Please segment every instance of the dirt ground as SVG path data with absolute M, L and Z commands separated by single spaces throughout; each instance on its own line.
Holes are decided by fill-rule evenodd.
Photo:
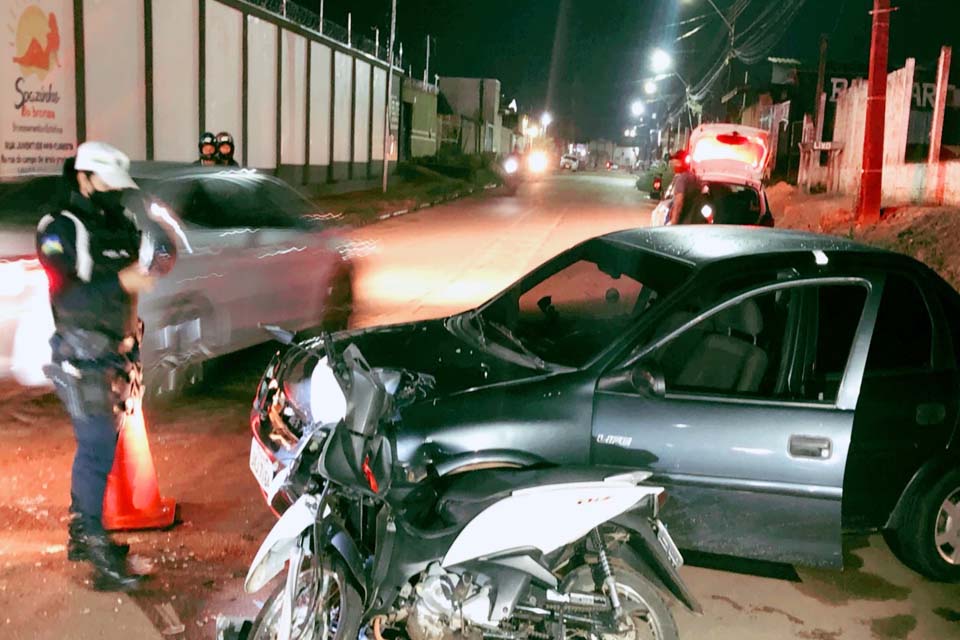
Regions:
M 768 188 L 767 193 L 778 227 L 798 229 L 844 236 L 869 244 L 910 255 L 929 265 L 960 291 L 960 208 L 907 205 L 892 202 L 884 203 L 881 221 L 878 225 L 864 226 L 858 225 L 854 217 L 854 198 L 832 194 L 808 195 L 785 183 L 779 183 Z
M 250 474 L 222 472 L 247 456 L 251 442 L 247 425 L 250 390 L 257 380 L 251 370 L 235 375 L 235 393 L 228 384 L 165 413 L 151 430 L 151 444 L 163 494 L 176 497 L 179 511 L 178 524 L 171 530 L 118 535 L 155 565 L 155 574 L 140 593 L 130 596 L 92 592 L 87 565 L 69 563 L 65 556 L 65 533 L 73 443 L 67 418 L 52 396 L 25 392 L 19 397 L 3 399 L 0 415 L 8 445 L 0 451 L 0 637 L 12 640 L 19 638 L 156 638 L 169 626 L 157 608 L 168 602 L 187 627 L 177 638 L 212 638 L 216 614 L 252 615 L 252 601 L 246 597 L 239 606 L 243 578 L 260 541 L 275 520 L 263 503 L 255 482 Z M 263 362 L 254 353 L 247 361 Z

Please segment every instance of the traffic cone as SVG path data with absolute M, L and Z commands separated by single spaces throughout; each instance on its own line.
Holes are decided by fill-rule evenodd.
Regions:
M 144 416 L 138 402 L 136 408 L 125 416 L 119 435 L 113 467 L 108 477 L 103 506 L 103 526 L 107 531 L 163 528 L 171 525 L 175 517 L 175 500 L 160 496 L 157 476 L 148 441 Z

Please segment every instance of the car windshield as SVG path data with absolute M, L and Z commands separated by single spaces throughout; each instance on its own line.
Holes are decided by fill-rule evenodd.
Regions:
M 138 180 L 142 189 L 170 205 L 187 222 L 200 227 L 218 229 L 242 227 L 299 228 L 307 226 L 307 217 L 312 211 L 311 204 L 289 187 L 265 178 L 245 176 L 213 175 L 209 176 L 169 179 L 165 180 L 147 179 Z
M 484 341 L 523 355 L 537 366 L 581 367 L 610 345 L 628 329 L 652 306 L 686 282 L 692 269 L 686 264 L 610 240 L 601 238 L 589 241 L 558 256 L 506 291 L 473 315 L 471 325 Z

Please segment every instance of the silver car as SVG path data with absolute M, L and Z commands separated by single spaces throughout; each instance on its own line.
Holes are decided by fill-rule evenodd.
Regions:
M 139 310 L 146 326 L 143 350 L 148 389 L 153 393 L 170 393 L 201 380 L 206 360 L 264 342 L 267 337 L 260 325 L 275 323 L 294 330 L 314 327 L 343 328 L 349 315 L 352 292 L 349 257 L 337 228 L 310 202 L 281 180 L 250 170 L 146 163 L 134 165 L 131 172 L 142 189 L 127 202 L 129 207 L 165 217 L 178 232 L 178 259 L 173 270 L 140 300 Z M 41 368 L 50 357 L 47 341 L 54 329 L 46 292 L 46 279 L 34 255 L 34 228 L 42 207 L 58 188 L 55 177 L 40 177 L 0 195 L 0 281 L 6 283 L 0 287 L 0 376 L 13 374 L 24 384 L 43 384 Z

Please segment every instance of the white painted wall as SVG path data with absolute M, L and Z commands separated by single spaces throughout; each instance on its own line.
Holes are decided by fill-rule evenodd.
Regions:
M 370 125 L 369 121 L 370 115 L 370 99 L 371 87 L 370 64 L 357 59 L 356 66 L 356 78 L 355 89 L 356 93 L 355 110 L 355 132 L 353 161 L 357 163 L 366 163 L 369 159 Z
M 384 156 L 383 152 L 385 123 L 384 120 L 384 114 L 386 106 L 386 83 L 387 77 L 385 69 L 377 67 L 374 71 L 372 92 L 373 96 L 372 152 L 372 158 L 375 160 L 382 160 Z
M 351 162 L 351 157 L 351 123 L 353 58 L 346 54 L 335 51 L 335 80 L 334 111 L 334 162 Z
M 248 148 L 247 166 L 259 168 L 275 168 L 277 163 L 276 152 L 276 133 L 277 101 L 276 97 L 278 30 L 275 25 L 251 16 L 248 19 L 248 103 Z
M 87 139 L 105 141 L 121 149 L 134 160 L 143 160 L 146 156 L 144 37 L 143 3 L 139 2 L 116 2 L 112 0 L 84 0 L 85 79 Z M 62 28 L 72 28 L 71 24 Z
M 156 160 L 173 161 L 194 161 L 198 155 L 199 54 L 198 0 L 165 0 L 152 3 L 153 32 L 154 134 L 154 156 Z
M 281 163 L 287 165 L 304 165 L 306 160 L 306 122 L 307 40 L 303 37 L 285 30 L 283 38 L 282 51 L 283 60 L 282 64 Z
M 331 78 L 331 48 L 315 42 L 311 44 L 311 71 L 310 88 L 311 92 L 310 135 L 310 156 L 309 161 L 311 165 L 324 166 L 328 165 L 330 161 L 330 150 Z
M 205 65 L 205 128 L 213 133 L 227 131 L 233 134 L 236 146 L 235 157 L 239 159 L 243 158 L 242 121 L 242 66 L 238 63 L 242 57 L 242 13 L 214 1 L 206 3 Z M 271 122 L 276 121 L 273 115 Z

